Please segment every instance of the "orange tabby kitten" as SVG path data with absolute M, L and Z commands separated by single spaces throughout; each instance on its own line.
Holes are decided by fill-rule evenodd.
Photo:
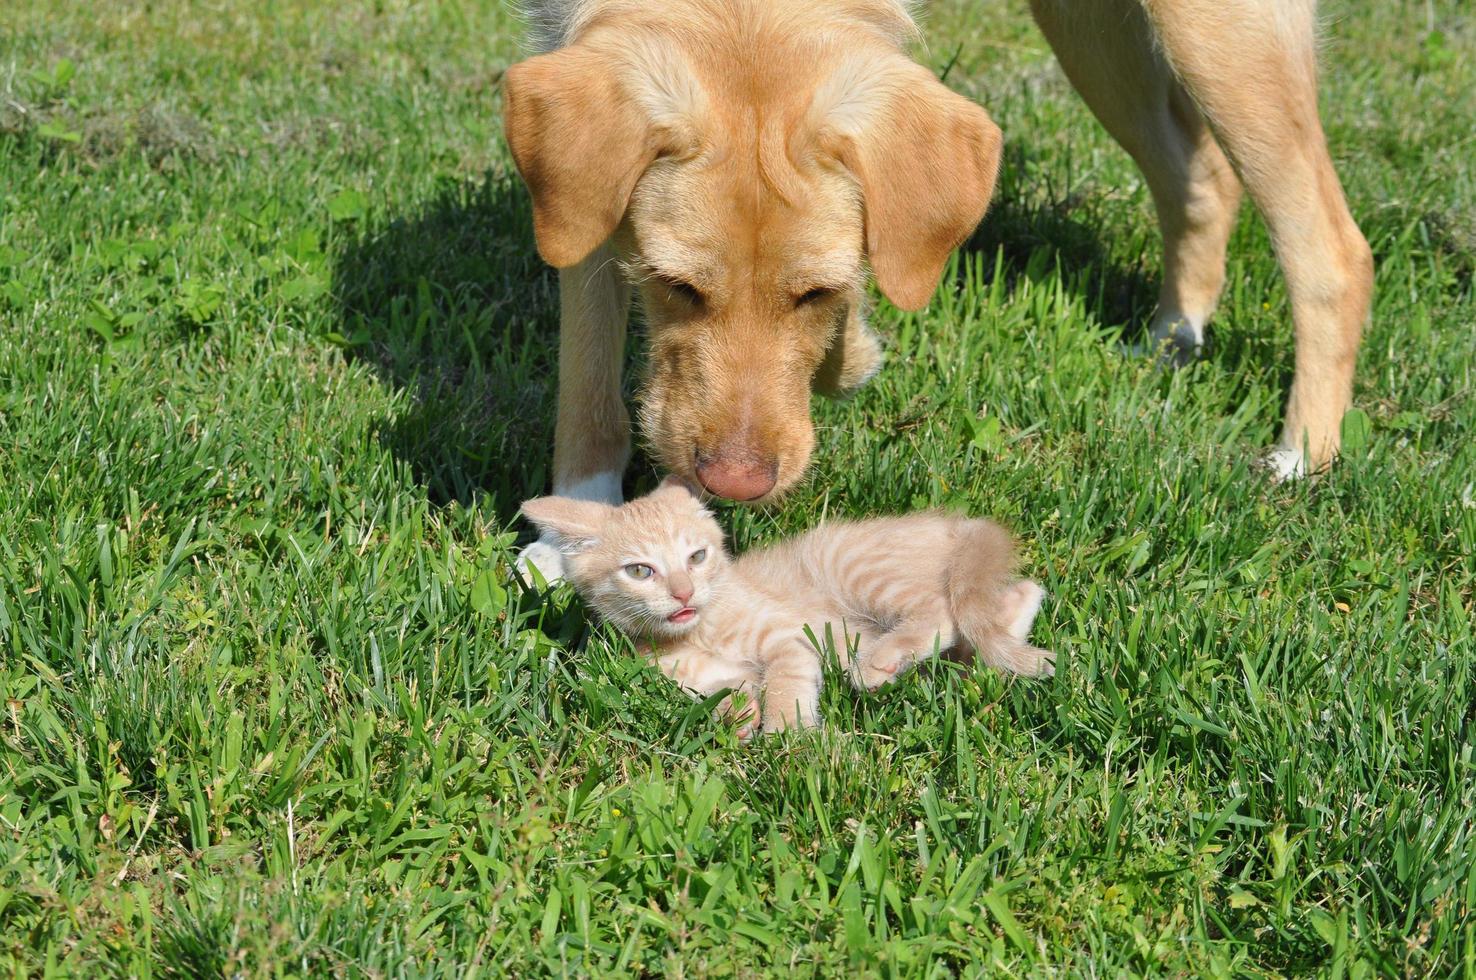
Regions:
M 815 724 L 822 679 L 820 655 L 805 633 L 834 636 L 838 654 L 858 688 L 875 689 L 937 651 L 977 654 L 985 663 L 1013 673 L 1043 677 L 1053 673 L 1053 655 L 1026 642 L 1044 592 L 1035 582 L 1013 578 L 1014 550 L 1009 534 L 993 522 L 938 512 L 824 525 L 787 541 L 731 559 L 724 550 L 722 530 L 685 482 L 670 477 L 653 493 L 620 506 L 559 497 L 538 498 L 522 504 L 522 513 L 558 546 L 566 575 L 586 602 L 603 618 L 630 634 L 667 676 L 698 698 L 729 688 L 748 696 L 742 709 L 725 699 L 719 711 L 738 716 L 740 737 L 750 737 L 761 723 L 765 732 Z

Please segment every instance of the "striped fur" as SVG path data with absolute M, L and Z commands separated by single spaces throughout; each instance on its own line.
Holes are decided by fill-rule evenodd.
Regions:
M 748 696 L 741 709 L 725 700 L 723 712 L 738 715 L 741 735 L 815 724 L 822 679 L 821 653 L 808 636 L 829 640 L 856 687 L 870 690 L 890 682 L 918 661 L 938 653 L 977 658 L 998 669 L 1034 677 L 1053 674 L 1053 655 L 1026 640 L 1044 592 L 1035 582 L 1014 578 L 1014 545 L 1007 531 L 990 521 L 937 512 L 827 524 L 772 546 L 731 559 L 724 550 L 722 530 L 685 484 L 672 478 L 651 494 L 619 507 L 552 496 L 526 502 L 522 512 L 561 548 L 567 575 L 584 600 L 603 618 L 630 634 L 668 676 L 697 698 L 729 688 Z

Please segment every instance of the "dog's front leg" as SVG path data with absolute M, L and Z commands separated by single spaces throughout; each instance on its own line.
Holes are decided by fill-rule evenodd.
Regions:
M 873 376 L 880 368 L 882 361 L 881 345 L 876 335 L 867 324 L 863 309 L 854 304 L 845 311 L 845 318 L 839 326 L 813 382 L 814 389 L 824 395 L 834 397 L 849 395 Z
M 622 364 L 631 292 L 618 268 L 610 243 L 604 244 L 578 264 L 561 270 L 559 283 L 561 307 L 557 418 L 555 432 L 553 493 L 560 496 L 617 504 L 622 502 L 621 480 L 630 452 L 630 419 L 622 398 Z M 562 558 L 550 540 L 541 539 L 525 549 L 518 559 L 519 571 L 526 575 L 527 566 L 534 563 L 547 581 L 563 578 Z
M 555 435 L 553 491 L 556 495 L 615 504 L 622 503 L 621 479 L 630 451 L 630 419 L 622 398 L 622 364 L 631 292 L 615 262 L 612 246 L 606 243 L 576 265 L 560 271 L 560 298 L 561 310 L 557 420 Z

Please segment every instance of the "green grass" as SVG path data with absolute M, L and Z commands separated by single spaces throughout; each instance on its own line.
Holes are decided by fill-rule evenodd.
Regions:
M 0 16 L 0 963 L 22 974 L 576 974 L 773 975 L 1476 974 L 1476 438 L 1476 176 L 1476 16 L 1455 0 L 1408 5 L 1328 3 L 1324 110 L 1334 155 L 1379 264 L 1376 306 L 1359 367 L 1359 419 L 1345 460 L 1330 476 L 1274 487 L 1251 468 L 1275 432 L 1292 356 L 1286 298 L 1262 226 L 1246 211 L 1207 357 L 1176 374 L 1118 354 L 1152 309 L 1158 245 L 1142 180 L 1069 91 L 1020 3 L 945 2 L 932 16 L 925 59 L 993 111 L 1009 139 L 998 203 L 928 312 L 878 311 L 890 366 L 851 402 L 820 404 L 816 477 L 778 511 L 724 515 L 742 547 L 810 526 L 822 513 L 864 515 L 952 501 L 1012 523 L 1050 596 L 1035 635 L 1063 655 L 1054 681 L 1034 685 L 938 665 L 870 698 L 831 683 L 821 731 L 744 746 L 560 593 L 528 596 L 508 581 L 516 502 L 546 489 L 554 376 L 556 280 L 535 258 L 527 204 L 500 138 L 497 80 L 517 52 L 518 26 L 496 1 L 356 4 L 9 1 Z M 640 461 L 631 491 L 655 480 Z

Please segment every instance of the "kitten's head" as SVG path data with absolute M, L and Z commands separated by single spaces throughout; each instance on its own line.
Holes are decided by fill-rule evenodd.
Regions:
M 529 500 L 522 505 L 522 514 L 556 545 L 564 557 L 566 575 L 582 597 L 601 617 L 633 635 L 675 639 L 697 625 L 730 559 L 724 550 L 722 530 L 687 483 L 671 476 L 652 493 L 620 506 L 552 496 Z

